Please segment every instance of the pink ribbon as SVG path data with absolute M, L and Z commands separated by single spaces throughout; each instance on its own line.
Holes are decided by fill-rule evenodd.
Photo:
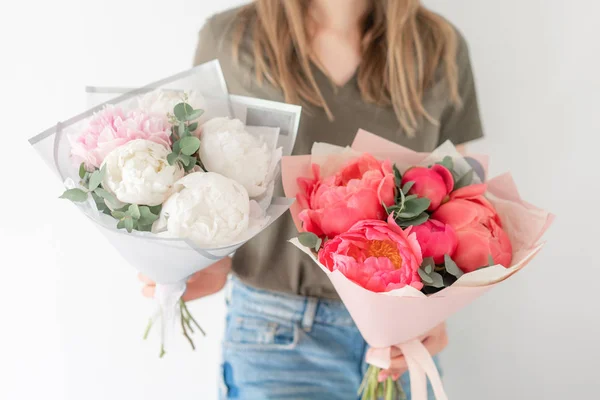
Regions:
M 437 368 L 429 352 L 419 340 L 413 340 L 402 344 L 394 345 L 401 350 L 409 368 L 411 400 L 427 400 L 427 378 L 429 378 L 436 400 L 448 400 Z M 383 369 L 388 369 L 391 364 L 391 347 L 385 348 L 372 348 L 367 352 L 366 359 L 367 363 Z

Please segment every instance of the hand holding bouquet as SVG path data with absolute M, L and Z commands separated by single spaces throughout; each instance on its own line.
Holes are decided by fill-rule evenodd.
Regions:
M 439 376 L 430 356 L 418 338 L 444 321 L 447 317 L 526 265 L 541 248 L 538 241 L 553 219 L 552 215 L 521 200 L 509 174 L 485 182 L 485 163 L 463 158 L 448 142 L 431 154 L 416 153 L 360 130 L 350 150 L 316 143 L 312 156 L 284 157 L 283 164 L 284 187 L 287 195 L 299 199 L 291 209 L 301 233 L 291 242 L 311 256 L 331 280 L 370 347 L 367 360 L 371 365 L 362 388 L 364 399 L 393 398 L 401 388 L 390 378 L 381 385 L 377 379 L 380 368 L 389 368 L 391 346 L 400 347 L 409 367 L 412 399 L 426 399 L 426 375 L 430 380 L 438 400 L 446 398 Z

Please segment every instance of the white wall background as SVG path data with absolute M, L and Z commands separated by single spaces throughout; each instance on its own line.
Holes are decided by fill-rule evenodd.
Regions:
M 190 352 L 182 341 L 162 361 L 157 358 L 158 343 L 155 335 L 146 343 L 140 337 L 153 304 L 140 296 L 135 272 L 109 247 L 92 225 L 85 221 L 69 203 L 56 200 L 62 188 L 28 146 L 26 139 L 57 121 L 83 110 L 85 85 L 141 85 L 189 67 L 198 31 L 206 16 L 242 1 L 141 0 L 65 0 L 37 1 L 0 4 L 0 94 L 3 144 L 0 148 L 0 214 L 0 307 L 2 319 L 0 333 L 0 399 L 115 399 L 216 399 L 219 347 L 224 309 L 221 293 L 190 306 L 209 332 L 209 338 L 197 339 L 198 351 Z M 512 170 L 525 198 L 560 215 L 548 237 L 549 245 L 529 268 L 453 317 L 450 322 L 451 344 L 443 356 L 447 389 L 452 399 L 565 399 L 596 398 L 600 390 L 596 362 L 600 355 L 600 302 L 597 298 L 600 264 L 596 255 L 599 217 L 592 209 L 600 196 L 596 151 L 600 146 L 600 28 L 597 24 L 600 6 L 596 0 L 505 0 L 496 2 L 472 0 L 429 0 L 425 2 L 458 24 L 470 43 L 487 137 L 472 147 L 493 155 L 492 172 Z

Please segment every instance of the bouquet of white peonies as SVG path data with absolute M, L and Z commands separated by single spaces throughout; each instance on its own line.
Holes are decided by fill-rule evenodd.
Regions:
M 202 330 L 181 299 L 189 276 L 230 254 L 264 229 L 288 209 L 293 200 L 273 198 L 274 186 L 280 175 L 279 165 L 284 151 L 279 144 L 282 131 L 289 133 L 283 141 L 291 151 L 300 115 L 300 107 L 228 95 L 218 62 L 214 61 L 145 88 L 134 90 L 98 106 L 31 139 L 31 143 L 65 182 L 66 189 L 61 197 L 73 201 L 93 221 L 127 261 L 156 282 L 157 313 L 151 318 L 145 335 L 156 320 L 161 319 L 161 356 L 165 354 L 165 345 L 168 329 L 179 318 L 184 335 L 194 347 L 190 334 L 196 329 Z

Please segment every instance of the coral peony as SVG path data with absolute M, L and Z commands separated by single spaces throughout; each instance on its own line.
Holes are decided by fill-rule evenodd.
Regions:
M 436 264 L 440 264 L 444 262 L 444 257 L 446 254 L 452 257 L 457 247 L 457 236 L 455 231 L 451 226 L 430 218 L 428 221 L 420 225 L 413 227 L 413 231 L 416 235 L 421 248 L 423 257 L 425 258 L 432 257 Z
M 420 197 L 428 198 L 431 202 L 428 211 L 435 211 L 452 191 L 454 184 L 452 173 L 445 167 L 436 163 L 431 168 L 421 167 L 414 167 L 407 170 L 402 179 L 402 186 L 409 182 L 415 182 L 408 194 L 414 194 Z
M 488 187 L 484 184 L 466 186 L 454 192 L 450 197 L 450 201 L 441 206 L 431 217 L 453 227 L 456 232 L 458 243 L 453 258 L 459 268 L 465 272 L 471 272 L 481 267 L 488 265 L 490 255 L 493 259 L 494 263 L 509 267 L 512 260 L 512 247 L 509 237 L 502 228 L 502 224 L 493 206 L 483 195 Z
M 365 154 L 353 160 L 335 175 L 321 179 L 319 165 L 313 165 L 314 179 L 298 178 L 300 192 L 297 197 L 299 203 L 304 209 L 299 216 L 306 231 L 314 233 L 319 236 L 333 237 L 346 231 L 359 221 L 370 219 L 385 219 L 386 213 L 382 204 L 389 206 L 394 204 L 395 187 L 392 167 L 390 161 L 379 161 L 369 154 Z
M 375 292 L 384 292 L 410 285 L 419 290 L 423 287 L 418 271 L 422 261 L 421 250 L 415 234 L 410 232 L 410 228 L 403 231 L 390 215 L 388 222 L 377 220 L 367 220 L 359 222 L 347 231 L 326 242 L 319 252 L 319 261 L 331 271 L 338 270 L 349 279 L 368 290 Z

